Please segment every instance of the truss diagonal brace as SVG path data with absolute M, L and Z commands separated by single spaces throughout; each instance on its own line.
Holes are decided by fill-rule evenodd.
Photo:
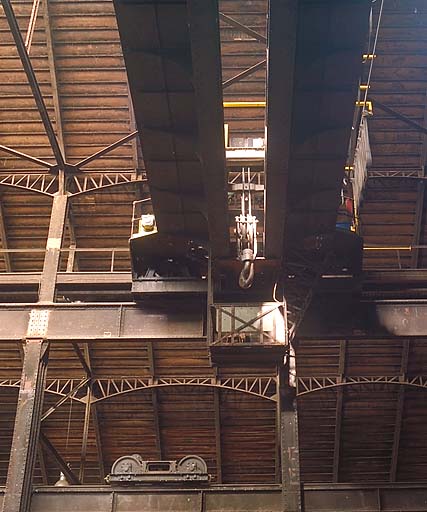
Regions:
M 229 16 L 219 12 L 220 19 L 229 25 L 240 30 L 258 41 L 267 44 L 267 38 L 261 34 L 241 23 Z
M 55 461 L 58 467 L 61 471 L 66 477 L 69 483 L 76 485 L 80 485 L 81 483 L 79 479 L 75 474 L 69 467 L 68 465 L 63 459 L 47 437 L 42 433 L 40 433 L 40 441 L 43 446 Z
M 265 59 L 238 74 L 234 76 L 222 83 L 222 88 L 224 89 L 245 78 L 253 74 L 260 69 L 261 69 L 266 66 L 267 60 Z
M 66 166 L 65 160 L 54 131 L 39 85 L 20 31 L 15 14 L 12 7 L 10 0 L 1 0 L 8 23 L 15 42 L 20 59 L 31 89 L 41 118 L 53 152 L 59 167 L 64 170 Z
M 88 157 L 82 160 L 76 164 L 76 168 L 80 168 L 88 164 L 96 159 L 101 157 L 115 149 L 120 146 L 133 139 L 139 134 L 137 130 L 108 146 Z
M 0 146 L 0 150 L 12 155 L 31 162 L 41 166 L 49 169 L 53 167 L 50 163 L 40 159 L 14 149 L 7 146 L 1 145 Z

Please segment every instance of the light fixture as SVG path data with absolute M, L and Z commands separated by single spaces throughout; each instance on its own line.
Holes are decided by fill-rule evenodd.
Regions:
M 64 473 L 62 472 L 60 472 L 60 476 L 58 480 L 54 485 L 54 486 L 61 487 L 66 487 L 70 485 Z

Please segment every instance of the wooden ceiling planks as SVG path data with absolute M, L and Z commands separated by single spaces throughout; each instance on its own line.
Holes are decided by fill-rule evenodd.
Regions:
M 125 73 L 111 0 L 86 2 L 51 0 L 51 16 L 67 156 L 75 162 L 132 131 Z M 414 2 L 399 0 L 386 10 L 374 68 L 372 91 L 383 102 L 423 123 L 422 105 L 427 83 L 425 60 L 424 11 L 411 12 Z M 221 390 L 219 396 L 223 483 L 265 483 L 275 481 L 278 469 L 276 446 L 275 403 L 235 391 Z M 378 385 L 362 389 L 356 387 L 345 388 L 339 480 L 389 480 L 398 387 Z M 219 472 L 215 441 L 215 400 L 212 388 L 180 387 L 158 390 L 159 427 L 163 458 L 178 458 L 191 452 L 205 457 L 215 478 Z M 0 15 L 0 75 L 3 94 L 0 109 L 0 140 L 44 159 L 52 156 L 3 17 Z M 146 389 L 102 401 L 97 405 L 102 434 L 103 456 L 107 472 L 116 458 L 126 453 L 140 452 L 146 459 L 158 459 L 153 394 Z M 362 227 L 366 243 L 407 245 L 412 240 L 417 188 L 409 181 L 392 186 L 369 181 L 362 212 Z M 305 482 L 332 482 L 333 472 L 337 390 L 331 389 L 300 397 L 301 469 Z M 130 228 L 131 202 L 135 195 L 131 186 L 117 190 L 77 197 L 71 200 L 78 247 L 126 246 Z M 9 246 L 43 248 L 46 240 L 51 199 L 36 194 L 6 189 L 2 196 Z M 370 124 L 374 166 L 403 168 L 418 164 L 422 137 L 413 129 L 376 109 Z M 425 411 L 423 390 L 405 390 L 397 481 L 426 480 L 427 463 L 424 439 Z M 156 377 L 213 376 L 205 340 L 158 341 L 154 345 L 154 369 Z M 96 378 L 148 376 L 152 372 L 147 345 L 132 341 L 118 345 L 112 343 L 92 344 L 91 359 Z M 349 341 L 346 368 L 346 375 L 398 375 L 401 348 L 392 340 Z M 43 429 L 62 455 L 70 461 L 74 472 L 79 470 L 84 408 L 80 403 L 66 403 L 47 419 Z M 224 80 L 265 58 L 264 45 L 244 38 L 221 21 Z M 337 375 L 339 367 L 339 342 L 302 341 L 298 353 L 298 376 Z M 0 388 L 1 417 L 0 422 L 0 483 L 5 481 L 16 398 L 15 388 Z M 221 0 L 221 11 L 262 34 L 266 32 L 266 0 L 248 2 Z M 260 108 L 225 109 L 232 135 L 262 137 L 264 133 L 264 109 Z M 31 53 L 52 117 L 53 108 L 43 23 L 38 23 Z M 225 101 L 265 99 L 264 71 L 260 71 L 224 91 Z M 49 378 L 84 375 L 83 369 L 69 347 L 52 347 Z M 142 165 L 130 143 L 90 166 L 92 170 L 131 170 Z M 1 360 L 7 362 L 0 372 L 1 378 L 20 376 L 20 358 L 16 347 L 1 345 Z M 407 373 L 419 375 L 427 358 L 426 340 L 412 341 Z M 94 450 L 94 427 L 91 423 L 85 483 L 99 483 L 99 461 Z M 22 271 L 41 270 L 43 255 L 13 255 L 13 269 Z M 108 269 L 109 255 L 79 255 L 79 264 L 83 270 Z M 398 266 L 396 253 L 366 254 L 367 267 Z M 0 164 L 3 170 L 35 170 L 33 165 L 1 154 Z M 14 1 L 22 28 L 28 23 L 31 1 Z M 45 454 L 49 483 L 55 482 L 59 474 L 53 459 Z M 58 396 L 46 394 L 45 410 L 58 400 Z M 400 255 L 400 265 L 409 266 L 409 255 Z M 117 264 L 120 269 L 130 268 L 128 258 Z M 254 371 L 274 375 L 273 368 Z M 222 369 L 223 376 L 240 370 Z
M 427 74 L 426 62 L 427 40 L 425 34 L 427 23 L 427 11 L 424 6 L 409 0 L 397 0 L 392 2 L 385 2 L 374 63 L 368 98 L 373 100 L 374 112 L 368 121 L 373 161 L 371 171 L 379 172 L 417 169 L 423 173 L 423 148 L 425 136 L 401 120 L 375 106 L 375 99 L 421 125 L 426 124 Z M 387 250 L 365 251 L 364 264 L 366 268 L 410 268 L 414 261 L 410 250 L 392 251 L 392 247 L 408 247 L 416 241 L 417 182 L 408 178 L 369 178 L 361 211 L 361 229 L 366 245 L 376 245 L 387 247 Z M 423 231 L 419 242 L 424 243 L 425 236 Z M 375 10 L 377 16 L 379 2 Z M 418 264 L 426 264 L 420 260 Z
M 231 26 L 224 21 L 220 20 L 222 62 L 223 82 L 237 75 L 266 58 L 266 44 L 255 40 L 240 30 Z M 229 137 L 246 137 L 263 138 L 265 130 L 265 109 L 261 107 L 253 107 L 249 108 L 242 107 L 238 108 L 225 108 L 224 113 L 225 121 L 229 126 Z M 266 37 L 267 27 L 267 4 L 266 0 L 251 1 L 243 6 L 241 2 L 233 0 L 219 0 L 219 6 L 220 12 Z M 265 81 L 266 77 L 266 66 L 242 80 L 234 83 L 225 89 L 223 93 L 225 102 L 248 101 L 265 101 L 266 91 Z
M 425 419 L 425 390 L 378 382 L 369 384 L 364 383 L 321 389 L 312 393 L 302 394 L 298 399 L 302 480 L 306 482 L 333 482 L 334 473 L 334 450 L 337 428 L 340 428 L 337 482 L 392 481 L 392 460 L 396 457 L 396 481 L 425 481 L 427 477 L 426 452 L 422 441 Z M 406 367 L 406 374 L 409 379 L 423 373 L 424 363 L 427 356 L 426 339 L 414 339 L 409 341 L 388 338 L 384 339 L 346 339 L 344 378 L 395 377 L 401 376 Z M 339 349 L 342 341 L 316 340 L 300 340 L 297 352 L 297 377 L 332 377 L 340 375 L 338 363 Z M 341 419 L 338 427 L 336 422 L 339 393 L 343 393 Z M 405 343 L 408 343 L 408 362 L 404 364 Z
M 75 163 L 130 133 L 134 128 L 126 76 L 112 1 L 89 2 L 49 0 L 49 20 L 53 46 L 53 63 L 49 57 L 45 27 L 46 9 L 42 7 L 38 16 L 30 55 L 46 101 L 51 118 L 55 124 L 56 114 L 53 103 L 54 93 L 58 95 L 65 153 L 71 163 Z M 0 92 L 2 99 L 0 110 L 0 143 L 52 162 L 52 154 L 4 16 L 0 16 L 0 30 L 2 37 L 0 47 Z M 91 202 L 97 206 L 91 210 L 93 215 L 80 216 L 76 232 L 77 247 L 127 247 L 131 224 L 132 202 L 136 198 L 134 185 L 125 185 L 115 191 L 102 191 L 73 199 L 77 215 L 81 212 L 80 206 Z M 7 241 L 9 248 L 45 247 L 50 208 L 50 198 L 27 192 L 5 189 L 1 200 L 5 211 Z M 137 141 L 131 141 L 87 165 L 86 170 L 93 172 L 135 172 L 143 167 L 142 159 L 137 155 Z M 0 169 L 7 172 L 45 172 L 43 168 L 1 152 Z M 40 271 L 44 253 L 31 255 L 11 254 L 12 269 L 19 271 Z M 80 257 L 82 270 L 109 270 L 111 256 L 107 254 L 86 255 Z M 22 31 L 26 30 L 32 4 L 29 0 L 13 2 Z M 115 269 L 128 270 L 131 264 L 127 254 L 118 254 Z M 53 86 L 51 65 L 55 69 L 57 80 L 57 89 Z

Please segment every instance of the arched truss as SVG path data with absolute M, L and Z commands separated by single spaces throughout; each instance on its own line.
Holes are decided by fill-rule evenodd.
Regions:
M 62 397 L 66 397 L 79 402 L 84 403 L 86 402 L 85 396 L 81 397 L 81 398 L 77 396 L 78 390 L 88 383 L 89 379 L 55 379 L 48 381 L 45 388 L 45 392 Z M 20 387 L 20 379 L 2 379 L 0 382 L 0 388 L 4 387 L 9 388 L 16 388 L 18 391 Z
M 0 185 L 11 188 L 24 190 L 41 194 L 50 197 L 52 197 L 57 190 L 57 176 L 45 173 L 28 173 L 24 174 L 16 174 L 0 175 Z
M 172 387 L 183 386 L 208 387 L 218 388 L 238 391 L 272 401 L 277 401 L 277 379 L 274 377 L 235 377 L 224 378 L 184 377 L 182 378 L 159 378 L 155 379 L 149 378 L 113 379 L 94 379 L 92 382 L 98 391 L 98 397 L 93 397 L 92 402 L 96 402 L 127 393 L 152 388 Z
M 128 184 L 141 183 L 147 181 L 138 176 L 133 172 L 113 172 L 92 174 L 88 175 L 86 171 L 85 173 L 75 175 L 68 178 L 67 189 L 70 193 L 70 196 L 74 196 L 92 192 L 100 189 L 104 189 Z
M 117 172 L 91 173 L 85 172 L 67 177 L 67 188 L 70 197 L 92 192 L 103 189 L 129 184 L 141 183 L 145 181 L 141 176 L 135 174 L 135 172 Z M 59 181 L 57 175 L 46 173 L 27 173 L 21 174 L 0 174 L 0 185 L 11 188 L 24 190 L 41 194 L 45 196 L 52 197 L 58 192 Z
M 297 396 L 302 396 L 311 393 L 328 389 L 342 387 L 342 386 L 384 384 L 391 385 L 401 385 L 423 389 L 427 389 L 427 376 L 418 376 L 408 377 L 399 375 L 397 376 L 375 376 L 363 377 L 359 376 L 355 377 L 347 376 L 342 377 L 338 376 L 328 377 L 301 377 L 297 378 Z
M 45 392 L 68 398 L 86 404 L 86 395 L 80 391 L 85 385 L 91 383 L 93 391 L 91 403 L 94 403 L 127 393 L 147 389 L 183 386 L 208 387 L 238 391 L 272 401 L 277 401 L 277 377 L 232 377 L 222 378 L 200 377 L 166 378 L 155 379 L 149 377 L 143 378 L 91 379 L 60 379 L 47 380 Z M 0 387 L 12 387 L 19 388 L 21 379 L 5 379 L 0 381 Z

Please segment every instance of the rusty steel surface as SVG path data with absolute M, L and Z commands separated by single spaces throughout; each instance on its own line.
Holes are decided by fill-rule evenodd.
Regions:
M 369 117 L 369 135 L 373 161 L 361 210 L 361 232 L 367 245 L 377 245 L 389 249 L 365 251 L 364 265 L 367 269 L 380 268 L 399 269 L 425 267 L 425 249 L 410 248 L 411 245 L 425 244 L 425 202 L 423 198 L 424 184 L 415 178 L 425 176 L 425 152 L 426 136 L 416 125 L 425 130 L 427 117 L 426 103 L 427 79 L 424 69 L 426 42 L 421 35 L 427 22 L 427 13 L 424 8 L 418 9 L 407 0 L 385 2 L 383 11 L 368 97 L 373 103 L 373 115 Z M 374 27 L 377 22 L 380 6 L 378 2 L 374 10 Z M 393 246 L 406 249 L 392 250 Z M 404 178 L 411 173 L 414 178 Z
M 30 512 L 48 512 L 60 510 L 67 512 L 82 510 L 89 512 L 135 512 L 141 510 L 149 512 L 278 512 L 283 510 L 280 497 L 280 488 L 272 486 L 240 487 L 232 486 L 216 487 L 208 489 L 163 489 L 155 488 L 143 492 L 139 489 L 124 489 L 104 487 L 73 486 L 66 488 L 54 488 L 38 487 L 34 489 Z M 310 512 L 330 512 L 338 510 L 345 512 L 419 512 L 424 510 L 427 498 L 425 486 L 408 483 L 393 486 L 381 485 L 305 485 L 304 490 L 305 511 Z M 0 505 L 3 496 L 0 489 Z
M 42 339 L 28 339 L 25 345 L 25 359 L 24 359 L 16 413 L 14 433 L 11 448 L 9 467 L 6 484 L 6 491 L 2 506 L 3 512 L 24 512 L 29 509 L 33 474 L 36 458 L 36 453 L 44 393 L 44 386 L 46 378 L 49 347 L 48 343 Z
M 66 253 L 61 254 L 57 288 L 59 301 L 108 300 L 112 305 L 57 304 L 52 309 L 47 328 L 52 340 L 43 414 L 50 413 L 42 423 L 44 445 L 38 450 L 34 483 L 55 483 L 59 469 L 71 464 L 71 475 L 83 474 L 84 486 L 61 489 L 37 488 L 33 497 L 33 510 L 135 511 L 140 509 L 226 512 L 247 510 L 261 512 L 281 509 L 281 487 L 246 490 L 233 488 L 181 491 L 153 489 L 151 494 L 85 486 L 100 483 L 118 456 L 137 451 L 149 459 L 178 459 L 186 453 L 197 453 L 205 459 L 214 482 L 260 484 L 275 482 L 279 473 L 276 401 L 240 390 L 277 378 L 276 365 L 242 364 L 213 368 L 204 336 L 201 303 L 185 313 L 172 301 L 146 313 L 132 304 L 119 304 L 130 299 L 130 263 L 127 249 L 132 213 L 131 203 L 143 188 L 144 163 L 138 141 L 128 140 L 86 166 L 94 181 L 77 174 L 69 177 L 71 214 L 68 218 L 62 249 L 77 245 L 74 264 Z M 356 305 L 346 297 L 331 305 L 315 302 L 297 349 L 299 385 L 313 390 L 298 397 L 301 481 L 326 483 L 304 487 L 304 510 L 403 511 L 417 512 L 426 509 L 425 387 L 426 381 L 425 305 L 410 303 Z M 370 122 L 373 165 L 361 212 L 362 233 L 367 244 L 387 245 L 388 250 L 365 252 L 366 268 L 402 268 L 399 274 L 369 275 L 364 298 L 378 300 L 378 280 L 384 298 L 410 299 L 415 294 L 425 297 L 423 272 L 401 275 L 408 266 L 425 266 L 425 215 L 418 180 L 425 143 L 417 128 L 375 107 L 375 99 L 424 126 L 425 122 L 425 39 L 426 11 L 409 0 L 386 2 L 371 86 L 374 115 Z M 112 0 L 50 0 L 41 4 L 29 54 L 55 130 L 63 145 L 67 161 L 76 164 L 133 133 L 136 129 Z M 40 161 L 54 166 L 55 162 L 3 12 L 0 13 L 0 144 L 35 157 L 31 160 L 3 151 L 0 156 L 1 248 L 19 251 L 0 254 L 0 271 L 29 273 L 0 275 L 2 301 L 31 302 L 37 300 L 53 198 L 39 193 L 60 190 L 57 178 L 41 170 Z M 231 80 L 223 95 L 225 101 L 264 101 L 266 92 L 264 67 L 255 65 L 266 58 L 267 0 L 221 0 L 222 80 Z M 5 484 L 22 369 L 22 339 L 26 337 L 31 304 L 0 306 L 0 482 Z M 264 108 L 260 106 L 225 108 L 224 115 L 232 137 L 264 137 Z M 31 21 L 32 0 L 11 0 L 23 34 Z M 76 343 L 95 379 L 90 415 L 85 405 L 86 385 L 78 385 L 88 374 L 72 343 Z M 392 482 L 420 481 L 415 485 L 335 485 L 331 482 Z M 366 310 L 382 314 L 383 330 L 372 332 Z M 111 251 L 81 250 L 118 247 L 114 269 L 124 273 L 111 273 Z M 331 101 L 321 107 L 333 113 L 340 103 Z M 70 263 L 79 273 L 65 272 Z M 418 250 L 407 247 L 418 239 Z M 274 390 L 271 384 L 266 389 L 271 399 Z M 239 377 L 229 386 L 220 384 Z M 232 80 L 243 72 L 244 80 Z M 86 462 L 81 470 L 82 452 Z

